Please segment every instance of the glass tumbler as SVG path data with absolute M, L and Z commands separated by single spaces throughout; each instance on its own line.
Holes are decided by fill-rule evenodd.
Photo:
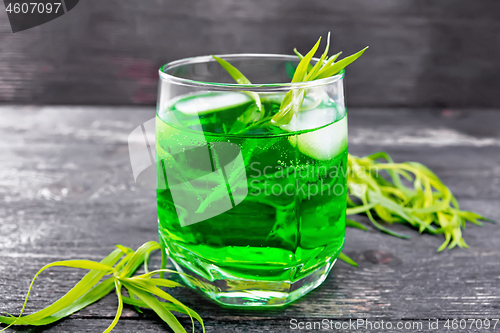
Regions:
M 195 57 L 172 62 L 161 67 L 156 120 L 157 200 L 160 239 L 177 270 L 186 274 L 185 281 L 189 286 L 199 289 L 215 301 L 230 306 L 280 306 L 293 301 L 320 285 L 326 278 L 344 244 L 345 229 L 347 160 L 347 118 L 343 94 L 343 72 L 331 77 L 309 82 L 289 83 L 300 60 L 295 56 L 258 54 L 220 55 L 242 72 L 253 84 L 237 84 L 221 65 L 210 56 Z M 281 109 L 282 100 L 290 90 L 297 108 L 284 122 L 276 122 L 274 117 Z

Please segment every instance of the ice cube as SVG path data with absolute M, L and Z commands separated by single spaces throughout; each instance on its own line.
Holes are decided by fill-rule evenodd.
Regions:
M 246 94 L 238 92 L 209 92 L 211 93 L 193 95 L 192 97 L 182 99 L 174 105 L 175 109 L 186 115 L 201 115 L 225 110 L 229 108 L 234 108 L 253 100 Z
M 282 126 L 283 129 L 289 131 L 299 131 L 312 129 L 322 127 L 322 128 L 301 134 L 292 135 L 288 138 L 291 144 L 304 154 L 318 160 L 327 160 L 334 157 L 347 147 L 347 116 L 326 126 L 324 125 L 329 123 L 325 120 L 332 118 L 331 112 L 337 110 L 319 109 L 301 112 L 298 117 L 294 117 L 288 125 Z

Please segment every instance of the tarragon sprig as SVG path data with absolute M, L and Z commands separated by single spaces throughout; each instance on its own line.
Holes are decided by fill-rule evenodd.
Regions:
M 375 219 L 374 215 L 389 223 L 406 223 L 416 228 L 421 232 L 427 232 L 431 234 L 443 234 L 445 239 L 438 251 L 457 246 L 468 248 L 462 236 L 467 221 L 477 225 L 482 225 L 481 220 L 494 223 L 494 221 L 478 214 L 472 212 L 460 210 L 458 202 L 449 189 L 431 170 L 421 164 L 415 162 L 395 163 L 387 153 L 380 152 L 362 158 L 351 155 L 348 158 L 348 185 L 349 193 L 347 214 L 350 215 L 363 213 L 367 215 L 372 224 L 381 231 L 400 238 L 409 238 L 409 236 L 398 233 L 383 226 Z M 405 186 L 401 177 L 410 183 L 412 187 Z M 385 171 L 388 177 L 384 177 L 381 172 Z
M 147 259 L 152 251 L 162 249 L 157 242 L 150 241 L 143 245 L 135 252 L 131 249 L 120 245 L 109 255 L 100 262 L 85 260 L 70 260 L 54 262 L 45 266 L 37 272 L 32 281 L 22 308 L 18 316 L 0 316 L 0 323 L 9 325 L 0 331 L 1 332 L 13 325 L 24 325 L 39 326 L 51 324 L 78 311 L 102 298 L 114 290 L 117 295 L 119 305 L 114 319 L 104 333 L 110 332 L 116 325 L 121 315 L 124 304 L 129 304 L 139 308 L 153 309 L 172 329 L 176 333 L 187 333 L 184 328 L 171 311 L 187 314 L 191 319 L 193 333 L 195 328 L 194 323 L 195 318 L 202 326 L 203 332 L 205 332 L 203 321 L 195 311 L 187 307 L 164 291 L 160 287 L 172 288 L 182 286 L 174 281 L 163 279 L 161 275 L 165 272 L 179 274 L 184 274 L 172 270 L 164 269 L 165 254 L 162 250 L 162 268 L 142 275 L 132 276 L 143 263 L 147 264 Z M 90 270 L 73 288 L 57 301 L 44 309 L 26 316 L 22 316 L 24 312 L 31 290 L 36 279 L 44 270 L 57 266 L 85 269 Z M 183 275 L 196 285 L 200 286 L 202 283 L 187 275 Z M 128 296 L 122 294 L 123 289 L 127 290 Z M 161 278 L 153 278 L 158 274 Z M 157 297 L 164 300 L 162 303 Z
M 293 77 L 292 82 L 303 82 L 316 80 L 329 77 L 335 75 L 362 55 L 369 46 L 356 53 L 337 62 L 334 61 L 340 56 L 342 52 L 336 54 L 327 59 L 327 54 L 329 50 L 330 38 L 329 32 L 325 50 L 318 62 L 313 66 L 309 65 L 312 58 L 316 52 L 321 40 L 321 36 L 312 50 L 304 56 L 295 49 L 294 50 L 301 60 Z M 305 88 L 293 89 L 287 93 L 280 106 L 280 111 L 274 116 L 272 120 L 275 125 L 284 125 L 289 123 L 294 115 L 298 113 L 305 97 Z
M 340 56 L 340 52 L 327 59 L 327 55 L 329 50 L 330 40 L 330 34 L 328 34 L 326 47 L 324 52 L 314 66 L 311 67 L 310 63 L 319 46 L 321 40 L 321 36 L 317 42 L 309 52 L 303 57 L 298 51 L 294 50 L 301 60 L 292 79 L 292 83 L 301 82 L 312 81 L 336 75 L 338 73 L 362 55 L 368 47 L 367 47 L 356 53 L 337 62 L 334 61 Z M 306 88 L 291 89 L 285 96 L 280 106 L 279 112 L 275 114 L 271 122 L 276 125 L 284 125 L 290 122 L 294 115 L 298 114 L 304 100 Z
M 304 57 L 296 50 L 294 50 L 299 57 L 300 61 L 296 68 L 292 78 L 291 83 L 297 83 L 317 80 L 335 75 L 362 55 L 368 47 L 367 47 L 356 53 L 337 62 L 335 62 L 342 52 L 340 52 L 328 58 L 328 54 L 330 43 L 330 33 L 328 33 L 326 48 L 318 61 L 313 66 L 310 64 L 319 47 L 321 40 L 321 36 L 311 50 Z M 285 95 L 280 105 L 279 111 L 270 117 L 270 122 L 274 125 L 279 126 L 288 124 L 292 119 L 300 110 L 306 95 L 306 88 L 295 88 L 288 91 Z M 246 84 L 252 84 L 239 70 L 226 61 L 219 57 L 213 56 L 233 78 L 237 83 Z M 244 91 L 254 99 L 259 109 L 261 109 L 261 102 L 258 94 L 254 92 Z M 263 121 L 263 117 L 266 112 L 261 112 L 260 124 L 265 124 L 269 121 Z

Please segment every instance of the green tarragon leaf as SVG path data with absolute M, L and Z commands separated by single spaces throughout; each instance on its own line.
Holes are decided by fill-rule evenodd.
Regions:
M 280 110 L 272 118 L 272 123 L 277 126 L 288 124 L 296 113 L 297 114 L 305 98 L 305 88 L 291 89 L 285 96 L 280 106 Z M 307 78 L 308 74 L 307 71 L 311 61 L 319 46 L 321 40 L 321 36 L 313 47 L 300 61 L 292 79 L 291 83 L 304 82 Z
M 240 71 L 225 60 L 217 56 L 211 55 L 231 76 L 238 84 L 252 84 Z M 251 97 L 255 101 L 257 108 L 260 113 L 260 117 L 257 118 L 262 119 L 264 116 L 264 112 L 262 104 L 259 96 L 256 92 L 248 91 L 242 91 Z
M 328 66 L 326 66 L 320 70 L 318 74 L 315 79 L 320 79 L 332 76 L 336 74 L 353 62 L 361 56 L 369 47 L 368 46 L 356 53 Z
M 155 275 L 167 272 L 181 274 L 171 270 L 161 269 L 134 277 L 131 276 L 147 259 L 150 253 L 162 247 L 156 242 L 147 242 L 135 252 L 121 245 L 117 245 L 117 249 L 99 263 L 87 260 L 70 260 L 55 262 L 44 266 L 35 276 L 31 284 L 20 314 L 18 317 L 8 314 L 8 317 L 0 316 L 0 323 L 9 325 L 0 331 L 4 331 L 12 325 L 22 325 L 39 326 L 51 324 L 80 310 L 88 305 L 93 303 L 110 293 L 114 288 L 118 299 L 118 309 L 112 322 L 104 333 L 110 332 L 116 325 L 120 318 L 124 303 L 153 309 L 159 316 L 167 322 L 175 332 L 186 332 L 170 310 L 188 314 L 194 323 L 193 317 L 201 323 L 203 331 L 205 331 L 204 325 L 200 316 L 164 291 L 158 288 L 158 286 L 170 288 L 179 287 L 179 283 L 163 279 L 151 278 Z M 30 293 L 35 280 L 44 270 L 56 266 L 60 266 L 87 269 L 91 271 L 72 289 L 56 302 L 44 309 L 26 316 L 22 316 Z M 123 297 L 121 292 L 123 285 L 129 292 L 129 297 Z M 171 302 L 169 305 L 156 299 L 155 295 Z M 165 255 L 162 251 L 162 268 L 164 265 Z M 113 274 L 101 282 L 101 278 Z M 195 284 L 202 284 L 198 280 Z
M 327 44 L 324 52 L 317 63 L 309 70 L 309 72 L 305 78 L 304 81 L 311 81 L 316 79 L 317 74 L 322 66 L 324 65 L 324 62 L 328 54 L 330 43 L 330 31 L 328 34 L 327 40 Z M 302 58 L 301 61 L 303 60 Z

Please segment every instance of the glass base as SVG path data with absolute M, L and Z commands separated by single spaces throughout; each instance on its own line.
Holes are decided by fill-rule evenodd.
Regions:
M 336 261 L 336 258 L 332 258 L 306 276 L 294 282 L 286 281 L 281 282 L 277 281 L 253 280 L 234 278 L 226 277 L 226 278 L 210 281 L 202 277 L 187 267 L 170 258 L 177 270 L 204 283 L 195 285 L 187 276 L 180 275 L 186 284 L 194 289 L 200 290 L 213 300 L 222 305 L 232 307 L 276 307 L 283 306 L 292 302 L 303 296 L 320 285 L 325 280 Z

